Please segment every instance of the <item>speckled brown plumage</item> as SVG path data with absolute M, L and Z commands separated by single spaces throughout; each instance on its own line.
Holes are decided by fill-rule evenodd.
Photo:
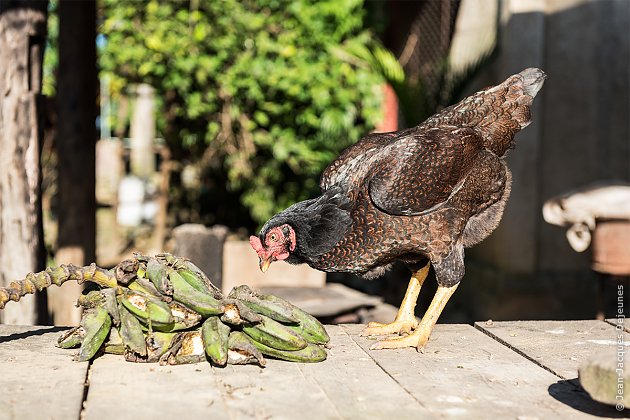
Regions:
M 431 117 L 419 126 L 399 132 L 369 135 L 342 153 L 323 173 L 321 181 L 322 197 L 297 204 L 278 214 L 263 227 L 260 236 L 262 243 L 272 227 L 288 224 L 295 230 L 298 245 L 287 260 L 292 263 L 306 263 L 319 270 L 377 274 L 394 261 L 401 260 L 413 266 L 428 257 L 434 267 L 439 284 L 448 286 L 458 283 L 464 273 L 464 248 L 483 240 L 498 225 L 510 188 L 510 174 L 502 155 L 513 146 L 515 134 L 530 123 L 530 107 L 546 76 L 540 69 L 527 69 L 497 86 L 477 93 Z M 315 237 L 327 238 L 326 246 L 316 246 Z

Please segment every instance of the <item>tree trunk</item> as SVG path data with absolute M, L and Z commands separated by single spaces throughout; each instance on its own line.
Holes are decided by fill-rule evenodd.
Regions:
M 95 186 L 95 158 L 97 102 L 96 37 L 96 5 L 94 1 L 60 1 L 58 6 L 59 20 L 59 62 L 57 82 L 57 110 L 58 194 L 58 246 L 55 260 L 57 264 L 68 263 L 83 266 L 95 261 L 96 211 Z M 62 289 L 49 289 L 50 308 L 56 325 L 77 325 L 80 319 L 80 310 L 73 306 L 82 290 L 78 285 L 65 284 Z
M 43 101 L 41 96 L 43 55 L 46 36 L 47 1 L 16 1 L 0 0 L 0 241 L 0 285 L 6 285 L 13 280 L 23 278 L 26 273 L 40 271 L 44 265 L 40 192 L 41 173 L 40 168 L 40 148 L 42 136 L 41 114 Z M 0 314 L 0 320 L 10 324 L 35 324 L 38 320 L 36 298 L 29 296 L 16 303 L 9 304 Z

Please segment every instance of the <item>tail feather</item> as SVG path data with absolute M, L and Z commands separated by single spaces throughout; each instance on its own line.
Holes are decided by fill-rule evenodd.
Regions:
M 535 68 L 528 68 L 517 74 L 511 76 L 499 85 L 481 91 L 444 110 L 425 121 L 419 128 L 428 128 L 443 125 L 448 125 L 472 128 L 482 136 L 484 143 L 484 147 L 499 156 L 503 155 L 513 144 L 514 135 L 531 123 L 531 116 L 530 109 L 534 98 L 543 85 L 546 75 L 542 70 Z
M 545 73 L 541 70 L 537 68 L 527 68 L 518 74 L 522 80 L 523 91 L 528 95 L 534 98 L 541 88 L 544 82 L 547 77 Z

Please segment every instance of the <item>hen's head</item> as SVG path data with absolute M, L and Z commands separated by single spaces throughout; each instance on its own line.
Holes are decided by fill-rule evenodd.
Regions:
M 255 236 L 250 236 L 249 241 L 252 247 L 258 255 L 259 259 L 259 265 L 262 272 L 266 271 L 271 263 L 278 260 L 286 260 L 295 249 L 296 245 L 296 235 L 294 230 L 290 225 L 285 223 L 285 224 L 273 226 L 265 226 L 261 232 L 259 237 Z

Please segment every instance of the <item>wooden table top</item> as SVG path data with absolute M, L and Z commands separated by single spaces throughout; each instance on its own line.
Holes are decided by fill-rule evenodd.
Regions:
M 122 356 L 105 355 L 89 363 L 72 361 L 74 350 L 57 349 L 54 344 L 63 328 L 51 327 L 0 325 L 0 419 L 185 419 L 342 419 L 505 418 L 533 419 L 564 418 L 617 418 L 629 415 L 593 401 L 580 387 L 576 379 L 578 366 L 592 354 L 616 348 L 617 334 L 611 321 L 546 321 L 484 322 L 473 325 L 438 324 L 423 355 L 413 349 L 370 351 L 372 340 L 358 335 L 363 325 L 326 326 L 332 338 L 328 359 L 323 363 L 305 364 L 269 360 L 266 368 L 251 365 L 216 368 L 207 363 L 171 366 L 125 362 Z M 630 343 L 630 335 L 626 329 L 625 340 Z

